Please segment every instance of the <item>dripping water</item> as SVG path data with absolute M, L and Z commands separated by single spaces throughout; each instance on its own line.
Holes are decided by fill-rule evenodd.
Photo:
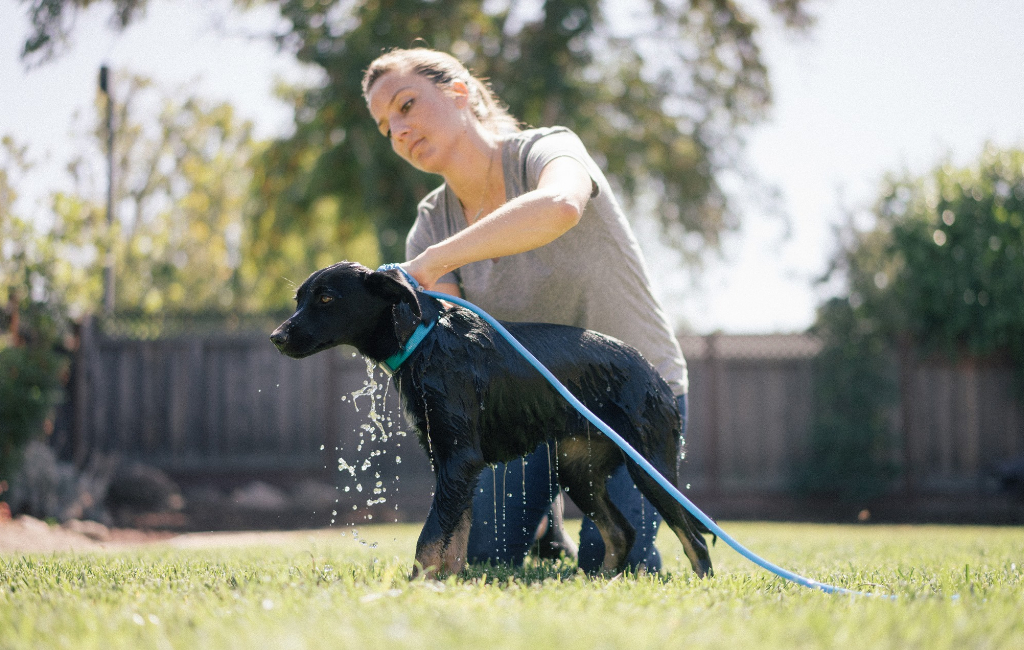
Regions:
M 496 464 L 491 464 L 493 509 L 494 529 L 494 540 L 496 544 L 499 542 L 498 517 L 498 493 L 496 487 Z
M 511 493 L 507 493 L 507 479 L 508 463 L 503 463 L 502 490 L 501 494 L 502 514 L 502 544 L 503 554 L 507 557 L 508 549 L 508 537 L 507 514 L 507 503 L 506 498 L 512 497 Z
M 522 477 L 522 497 L 523 501 L 522 503 L 523 507 L 522 512 L 526 513 L 527 507 L 527 498 L 526 475 L 526 467 L 527 463 L 525 455 L 522 459 L 521 475 Z M 525 526 L 521 529 L 525 536 L 528 532 Z

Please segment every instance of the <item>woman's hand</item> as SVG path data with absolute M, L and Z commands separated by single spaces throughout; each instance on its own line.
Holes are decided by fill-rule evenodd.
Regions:
M 430 250 L 429 248 L 413 259 L 401 264 L 401 267 L 418 282 L 423 289 L 428 290 L 433 290 L 437 282 L 447 271 L 440 267 L 432 266 L 430 262 Z

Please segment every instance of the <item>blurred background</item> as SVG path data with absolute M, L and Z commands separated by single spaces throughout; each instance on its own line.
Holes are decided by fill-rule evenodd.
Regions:
M 434 483 L 425 456 L 404 430 L 394 392 L 348 349 L 297 361 L 279 357 L 266 336 L 289 312 L 295 286 L 313 270 L 345 258 L 369 265 L 400 260 L 417 201 L 439 182 L 403 164 L 377 132 L 358 93 L 362 71 L 384 48 L 422 44 L 452 52 L 486 78 L 521 121 L 534 126 L 561 124 L 576 129 L 614 184 L 639 237 L 660 297 L 677 327 L 691 374 L 690 424 L 680 486 L 713 517 L 846 521 L 1024 522 L 1024 53 L 1018 42 L 1024 7 L 1018 2 L 747 0 L 616 1 L 230 0 L 0 0 L 0 138 L 0 511 L 62 521 L 89 519 L 109 525 L 175 529 L 264 528 L 423 519 Z

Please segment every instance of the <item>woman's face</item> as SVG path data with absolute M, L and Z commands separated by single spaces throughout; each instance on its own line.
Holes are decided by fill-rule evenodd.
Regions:
M 388 72 L 376 81 L 367 96 L 368 107 L 382 134 L 390 139 L 393 150 L 417 169 L 433 173 L 442 174 L 456 141 L 466 130 L 467 93 L 464 83 L 455 82 L 450 89 L 441 89 L 429 79 L 414 72 L 396 72 Z

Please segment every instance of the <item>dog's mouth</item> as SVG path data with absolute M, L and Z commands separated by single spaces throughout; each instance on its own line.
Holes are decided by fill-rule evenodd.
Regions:
M 277 346 L 280 352 L 292 358 L 299 359 L 308 357 L 334 346 L 334 342 L 323 342 L 307 348 L 296 348 L 290 347 L 289 343 L 282 344 Z
M 280 353 L 295 359 L 299 359 L 307 357 L 337 345 L 337 341 L 330 340 L 318 342 L 300 334 L 297 338 L 295 328 L 288 327 L 286 322 L 270 336 L 272 342 Z

